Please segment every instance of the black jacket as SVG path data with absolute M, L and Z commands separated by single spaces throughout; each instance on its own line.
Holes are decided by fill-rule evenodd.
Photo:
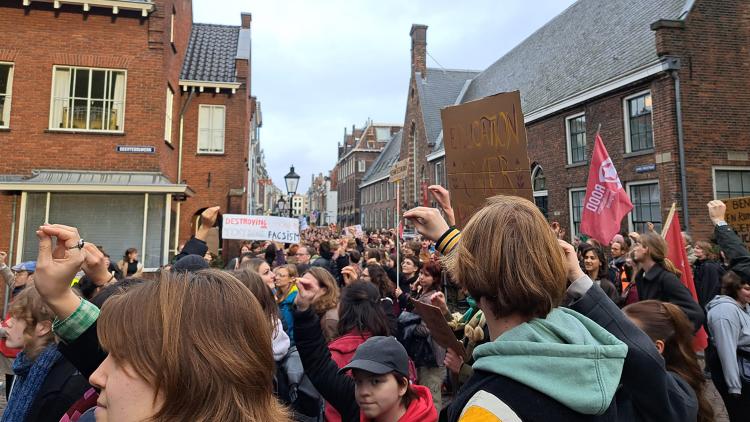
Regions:
M 184 257 L 188 255 L 197 255 L 203 257 L 206 253 L 208 251 L 208 247 L 205 241 L 198 239 L 193 236 L 186 243 L 183 247 L 179 254 L 175 256 L 172 262 L 176 262 Z
M 621 378 L 621 387 L 615 395 L 618 419 L 624 421 L 657 421 L 661 422 L 676 421 L 694 421 L 697 417 L 697 400 L 691 387 L 677 375 L 665 370 L 665 363 L 650 337 L 633 324 L 616 305 L 609 300 L 604 292 L 596 286 L 592 286 L 581 298 L 569 298 L 568 307 L 593 320 L 628 346 L 628 350 Z
M 704 260 L 696 260 L 693 267 L 693 271 L 696 291 L 698 298 L 698 303 L 705 313 L 705 308 L 709 301 L 713 299 L 716 295 L 720 294 L 721 286 L 721 278 L 726 272 L 719 262 Z
M 746 280 L 750 279 L 750 254 L 739 236 L 734 232 L 729 225 L 715 227 L 714 232 L 717 243 L 726 256 L 730 261 L 730 270 L 735 272 L 742 279 Z
M 340 413 L 343 421 L 359 421 L 360 410 L 355 400 L 355 384 L 353 378 L 343 374 L 338 374 L 339 367 L 332 359 L 321 329 L 319 319 L 311 308 L 306 311 L 294 311 L 294 334 L 297 348 L 306 374 L 320 394 Z
M 107 355 L 101 347 L 98 340 L 97 329 L 97 324 L 95 321 L 83 334 L 69 344 L 61 341 L 58 345 L 58 349 L 71 364 L 87 379 L 92 375 L 102 362 L 106 359 Z
M 704 312 L 699 305 L 693 298 L 690 292 L 681 282 L 675 274 L 665 270 L 662 266 L 657 263 L 647 272 L 642 271 L 637 274 L 636 279 L 636 283 L 639 300 L 646 300 L 653 299 L 671 303 L 680 307 L 685 313 L 693 324 L 696 332 L 705 321 L 705 316 Z
M 52 366 L 26 417 L 25 422 L 58 422 L 65 413 L 90 387 L 86 379 L 64 356 Z

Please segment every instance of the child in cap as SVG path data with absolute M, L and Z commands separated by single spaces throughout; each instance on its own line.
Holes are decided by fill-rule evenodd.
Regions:
M 338 372 L 342 373 L 351 370 L 355 383 L 355 399 L 360 408 L 360 421 L 397 422 L 430 422 L 437 421 L 437 411 L 433 404 L 430 391 L 426 386 L 410 385 L 408 378 L 409 358 L 405 349 L 394 337 L 376 336 L 370 338 L 358 347 L 351 362 Z

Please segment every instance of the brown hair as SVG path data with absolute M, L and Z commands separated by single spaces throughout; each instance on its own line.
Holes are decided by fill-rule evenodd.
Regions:
M 646 300 L 626 306 L 622 311 L 630 318 L 655 342 L 659 340 L 664 342 L 663 356 L 667 370 L 676 373 L 692 387 L 698 400 L 698 422 L 704 422 L 713 421 L 713 410 L 705 395 L 705 378 L 699 365 L 692 345 L 693 341 L 693 325 L 682 310 L 677 306 L 673 304 L 656 300 Z
M 396 379 L 397 383 L 401 386 L 406 386 L 407 388 L 405 394 L 401 398 L 401 405 L 403 405 L 407 410 L 412 401 L 416 400 L 420 397 L 418 395 L 412 386 L 408 378 L 403 375 L 396 372 L 391 373 Z
M 192 273 L 161 272 L 161 278 L 134 288 L 107 301 L 98 320 L 97 333 L 101 344 L 115 360 L 130 365 L 135 373 L 155 387 L 155 395 L 163 394 L 164 404 L 151 419 L 160 421 L 269 420 L 289 421 L 289 415 L 272 394 L 275 363 L 271 346 L 271 331 L 259 302 L 235 277 L 223 271 L 207 269 Z
M 437 261 L 433 261 L 431 260 L 426 262 L 422 266 L 420 270 L 421 273 L 425 273 L 433 278 L 433 282 L 429 290 L 423 292 L 423 294 L 434 291 L 442 291 L 443 288 L 442 283 L 442 265 Z
M 638 241 L 642 246 L 648 248 L 649 254 L 654 261 L 662 266 L 666 270 L 673 273 L 679 277 L 681 276 L 681 271 L 677 269 L 675 265 L 666 257 L 668 249 L 668 246 L 665 240 L 658 234 L 651 232 L 646 232 L 648 233 L 641 234 Z
M 735 300 L 738 298 L 739 292 L 743 285 L 746 285 L 750 284 L 750 281 L 742 278 L 733 270 L 729 270 L 722 278 L 722 282 L 721 293 L 730 297 Z
M 369 264 L 365 267 L 367 268 L 371 283 L 377 287 L 381 298 L 391 298 L 395 297 L 395 283 L 391 281 L 383 267 L 379 264 Z
M 518 313 L 526 317 L 545 317 L 553 308 L 558 306 L 563 298 L 567 280 L 567 271 L 560 246 L 545 218 L 534 204 L 524 198 L 498 195 L 488 199 L 486 206 L 476 212 L 469 221 L 454 252 L 443 258 L 447 269 L 458 283 L 466 287 L 471 295 L 478 301 L 483 297 L 488 301 L 496 318 Z
M 247 287 L 258 301 L 269 322 L 269 326 L 274 330 L 276 327 L 276 323 L 280 318 L 279 310 L 275 299 L 272 292 L 264 282 L 259 274 L 248 269 L 232 271 L 231 274 L 239 280 L 243 285 Z
M 715 247 L 710 242 L 706 241 L 696 241 L 694 244 L 694 248 L 701 248 L 704 252 L 705 257 L 706 260 L 715 261 L 719 260 L 719 255 L 717 252 Z
M 252 259 L 242 261 L 240 265 L 240 269 L 247 269 L 256 273 L 259 273 L 259 267 L 264 263 L 268 263 L 264 259 L 258 258 L 250 258 Z M 270 268 L 270 263 L 269 266 Z
M 314 302 L 312 306 L 318 316 L 322 316 L 325 312 L 338 306 L 339 298 L 339 289 L 336 282 L 331 273 L 324 269 L 319 267 L 312 267 L 305 272 L 305 274 L 311 274 L 319 283 L 321 288 L 325 288 L 326 292 Z
M 52 322 L 55 316 L 52 312 L 41 298 L 35 286 L 31 285 L 26 288 L 16 296 L 10 305 L 9 312 L 10 316 L 19 320 L 23 320 L 26 324 L 24 332 L 24 350 L 28 358 L 33 361 L 48 345 L 54 342 L 54 335 L 52 331 Z M 37 340 L 35 334 L 37 323 L 50 323 L 50 327 L 49 333 Z

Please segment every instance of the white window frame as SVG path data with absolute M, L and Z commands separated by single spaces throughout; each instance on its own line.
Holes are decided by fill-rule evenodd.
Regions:
M 584 146 L 584 160 L 580 161 L 572 162 L 572 142 L 570 128 L 570 121 L 586 115 L 585 111 L 576 114 L 565 117 L 566 146 L 567 152 L 567 163 L 568 165 L 584 163 L 587 161 Z M 586 146 L 587 144 L 586 131 L 584 129 L 584 140 Z
M 534 186 L 534 183 L 533 183 L 537 173 L 539 170 L 544 171 L 543 167 L 540 165 L 536 165 L 532 171 L 531 177 L 533 196 L 535 197 L 548 196 L 548 190 L 543 190 L 537 191 L 533 190 Z
M 443 164 L 442 160 L 440 161 L 435 162 L 434 168 L 435 176 L 435 183 L 442 186 L 443 184 L 442 175 L 443 177 Z
M 631 153 L 632 149 L 630 131 L 630 123 L 629 100 L 648 94 L 651 95 L 652 101 L 651 123 L 652 139 L 653 144 L 651 149 L 655 149 L 656 143 L 653 134 L 654 125 L 653 122 L 653 95 L 650 89 L 647 89 L 625 97 L 622 104 L 625 141 L 625 153 Z M 648 151 L 647 149 L 642 151 Z
M 647 180 L 642 180 L 629 182 L 625 183 L 626 191 L 628 198 L 632 202 L 631 190 L 632 186 L 638 186 L 642 185 L 655 184 L 658 186 L 660 195 L 660 203 L 659 207 L 661 216 L 661 186 L 658 179 L 649 179 Z M 627 214 L 628 222 L 628 232 L 634 232 L 633 213 L 635 208 Z M 664 221 L 660 221 L 660 224 L 664 225 Z
M 175 32 L 175 18 L 176 12 L 174 8 L 174 6 L 171 13 L 170 28 L 170 43 L 171 43 L 173 47 L 175 43 L 175 36 L 174 38 Z
M 10 69 L 9 68 L 7 87 L 7 93 L 3 94 L 6 100 L 5 105 L 7 109 L 7 120 L 3 120 L 3 123 L 0 128 L 9 128 L 10 126 L 11 109 L 12 99 L 13 81 L 15 64 L 12 62 L 4 62 L 0 61 L 0 65 L 9 65 Z M 0 114 L 0 120 L 2 120 L 2 116 Z
M 727 199 L 725 198 L 717 198 L 716 179 L 716 171 L 750 171 L 750 166 L 713 166 L 712 169 L 712 191 L 714 199 Z
M 570 236 L 571 242 L 579 233 L 576 232 L 573 218 L 572 193 L 577 192 L 586 191 L 586 187 L 580 187 L 576 188 L 568 188 L 568 200 L 569 222 Z M 581 213 L 581 220 L 583 213 L 583 207 Z M 584 199 L 585 202 L 585 196 Z
M 93 67 L 61 65 L 54 65 L 52 68 L 52 84 L 50 99 L 50 108 L 48 126 L 50 131 L 80 132 L 101 133 L 124 133 L 126 120 L 125 118 L 127 101 L 128 70 L 124 69 Z M 120 129 L 116 130 L 84 129 L 86 128 L 64 128 L 54 127 L 53 123 L 55 102 L 55 87 L 56 89 L 55 76 L 56 72 L 62 69 L 80 69 L 89 70 L 122 72 L 124 75 L 122 101 L 122 124 Z M 89 77 L 89 92 L 92 78 Z M 87 115 L 87 126 L 89 120 Z
M 174 98 L 174 92 L 171 87 L 167 84 L 166 93 L 165 123 L 164 141 L 170 144 L 172 143 L 173 114 Z
M 365 160 L 359 160 L 358 163 L 358 171 L 361 172 L 365 172 Z
M 221 155 L 225 153 L 226 131 L 226 105 L 200 104 L 199 106 L 198 127 L 198 131 L 196 140 L 196 144 L 197 154 L 204 155 Z M 222 147 L 221 151 L 200 151 L 200 133 L 201 129 L 200 124 L 200 110 L 206 108 L 212 110 L 215 108 L 221 108 L 223 111 L 224 121 L 222 139 Z M 212 132 L 215 129 L 211 129 Z

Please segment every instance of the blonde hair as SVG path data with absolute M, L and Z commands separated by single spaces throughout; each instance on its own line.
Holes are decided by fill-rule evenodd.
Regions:
M 9 308 L 9 313 L 11 317 L 22 320 L 27 324 L 23 334 L 24 340 L 24 350 L 28 358 L 33 361 L 47 346 L 55 341 L 51 327 L 54 315 L 41 298 L 35 286 L 30 285 L 15 297 Z M 47 321 L 50 325 L 49 333 L 37 339 L 35 335 L 36 325 Z
M 125 363 L 155 388 L 155 395 L 162 394 L 165 402 L 150 420 L 167 421 L 194 421 L 237 420 L 260 421 L 272 420 L 289 421 L 288 413 L 272 394 L 275 363 L 271 346 L 271 328 L 259 303 L 247 287 L 230 274 L 217 270 L 203 270 L 195 273 L 178 273 L 162 272 L 160 279 L 134 288 L 107 301 L 99 317 L 97 331 L 100 342 L 115 360 Z
M 567 272 L 561 249 L 545 218 L 534 204 L 520 197 L 498 195 L 488 199 L 486 206 L 476 212 L 469 221 L 454 252 L 443 258 L 444 265 L 457 281 L 478 301 L 483 298 L 488 301 L 495 316 L 500 317 L 518 313 L 529 318 L 544 317 L 562 302 L 567 281 Z
M 314 302 L 312 306 L 318 316 L 321 316 L 329 310 L 337 307 L 339 300 L 339 288 L 333 276 L 325 269 L 318 267 L 312 267 L 305 272 L 311 274 L 319 283 L 321 287 L 326 289 L 326 292 Z

